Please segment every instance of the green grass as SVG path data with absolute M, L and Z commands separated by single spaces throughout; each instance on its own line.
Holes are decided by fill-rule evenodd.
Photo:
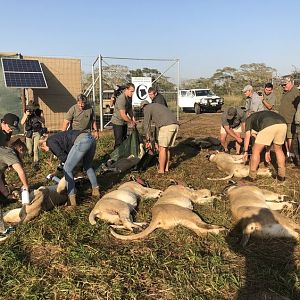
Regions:
M 296 242 L 281 240 L 263 241 L 251 239 L 248 246 L 244 249 L 239 246 L 239 234 L 230 230 L 234 227 L 230 215 L 228 199 L 224 197 L 213 205 L 195 206 L 194 210 L 207 222 L 225 226 L 229 231 L 216 236 L 212 235 L 199 237 L 187 229 L 181 227 L 168 231 L 158 229 L 143 241 L 123 242 L 115 239 L 110 235 L 108 225 L 99 220 L 95 226 L 89 225 L 88 216 L 95 203 L 91 196 L 91 189 L 88 183 L 82 186 L 79 191 L 79 206 L 74 210 L 67 210 L 62 207 L 43 213 L 28 224 L 19 225 L 12 236 L 0 245 L 0 299 L 213 299 L 235 299 L 240 292 L 243 296 L 238 299 L 282 299 L 278 295 L 284 296 L 290 299 L 299 299 L 299 246 Z M 206 181 L 207 176 L 222 174 L 207 162 L 205 151 L 199 152 L 181 143 L 190 136 L 206 136 L 210 131 L 218 133 L 218 114 L 205 114 L 198 116 L 191 114 L 183 114 L 182 124 L 172 163 L 170 173 L 163 178 L 156 178 L 155 165 L 139 175 L 150 183 L 152 187 L 164 189 L 169 185 L 171 179 L 183 182 L 196 188 L 209 188 L 215 193 L 221 192 L 227 183 Z M 289 199 L 299 202 L 299 180 L 295 171 L 290 171 L 288 181 L 283 184 L 275 184 L 272 178 L 258 180 L 259 186 L 287 194 Z M 43 169 L 37 173 L 32 170 L 28 157 L 25 161 L 25 167 L 30 179 L 31 187 L 46 184 L 45 176 L 56 168 L 57 161 L 47 154 L 42 157 Z M 122 175 L 98 174 L 102 195 L 113 189 L 121 183 L 129 180 L 129 174 Z M 113 144 L 112 136 L 108 133 L 98 141 L 95 163 L 100 163 L 103 155 L 112 150 Z M 150 221 L 154 199 L 140 201 L 136 217 L 137 221 Z M 19 182 L 13 171 L 8 176 L 10 184 L 18 186 Z M 209 120 L 213 124 L 210 128 L 206 125 Z M 292 218 L 299 219 L 297 215 L 290 214 Z

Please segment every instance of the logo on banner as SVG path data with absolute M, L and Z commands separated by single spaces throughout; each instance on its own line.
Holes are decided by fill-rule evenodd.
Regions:
M 148 89 L 146 85 L 141 84 L 137 86 L 136 93 L 137 97 L 141 100 L 146 100 L 147 96 L 148 96 L 147 91 Z

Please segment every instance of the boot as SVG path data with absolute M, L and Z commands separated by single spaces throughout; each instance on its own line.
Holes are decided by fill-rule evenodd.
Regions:
M 92 190 L 92 197 L 100 197 L 100 192 L 99 187 L 93 187 Z
M 68 196 L 68 205 L 74 207 L 77 205 L 76 202 L 76 194 L 72 194 Z

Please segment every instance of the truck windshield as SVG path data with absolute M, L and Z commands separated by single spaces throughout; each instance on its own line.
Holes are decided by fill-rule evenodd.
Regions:
M 196 96 L 211 96 L 215 94 L 210 90 L 196 90 Z

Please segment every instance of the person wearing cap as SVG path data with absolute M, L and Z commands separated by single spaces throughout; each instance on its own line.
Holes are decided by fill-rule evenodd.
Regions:
M 113 125 L 114 139 L 115 139 L 114 150 L 127 138 L 127 133 L 128 125 L 135 128 L 136 124 L 133 114 L 132 101 L 132 97 L 135 91 L 135 87 L 133 83 L 127 83 L 123 91 L 117 98 L 115 104 L 114 110 L 111 121 Z
M 246 98 L 246 104 L 245 104 L 247 115 L 254 112 L 262 111 L 266 109 L 262 102 L 262 101 L 259 95 L 255 92 L 254 91 L 252 86 L 251 85 L 247 85 L 243 88 L 243 92 Z
M 51 151 L 63 164 L 63 170 L 67 186 L 68 197 L 69 199 L 68 204 L 73 207 L 77 205 L 74 176 L 74 169 L 80 162 L 82 160 L 84 169 L 88 177 L 92 187 L 92 196 L 99 197 L 100 193 L 96 175 L 92 165 L 96 149 L 96 141 L 90 132 L 83 132 L 80 130 L 69 130 L 67 131 L 59 132 L 51 135 L 47 138 L 40 141 L 40 148 L 44 151 Z
M 151 142 L 151 123 L 153 122 L 158 129 L 158 140 L 159 162 L 159 169 L 158 173 L 163 174 L 169 170 L 170 154 L 169 148 L 174 146 L 178 131 L 179 127 L 176 117 L 168 108 L 160 104 L 156 103 L 150 103 L 146 100 L 142 100 L 140 106 L 144 113 L 144 122 L 143 122 L 146 141 L 146 148 L 152 148 Z
M 97 128 L 96 119 L 94 111 L 90 104 L 88 102 L 87 97 L 83 94 L 79 94 L 77 97 L 77 103 L 70 108 L 66 114 L 62 127 L 62 131 L 67 131 L 65 130 L 71 129 L 85 131 L 92 131 L 94 138 L 99 139 L 99 132 Z
M 254 130 L 256 132 L 256 136 L 254 144 L 252 147 L 252 153 L 250 161 L 250 168 L 249 175 L 245 179 L 249 181 L 254 181 L 256 178 L 257 171 L 260 161 L 260 153 L 266 148 L 265 161 L 270 163 L 270 148 L 272 144 L 275 152 L 278 168 L 278 172 L 277 179 L 281 181 L 285 180 L 286 173 L 285 162 L 285 156 L 282 147 L 284 143 L 287 129 L 287 125 L 284 118 L 276 112 L 266 110 L 251 114 L 246 120 L 245 125 L 244 151 L 243 158 L 244 162 L 248 160 L 248 153 L 251 135 Z
M 7 199 L 14 199 L 9 193 L 5 185 L 4 173 L 10 166 L 16 171 L 21 182 L 23 186 L 22 189 L 28 191 L 29 187 L 26 175 L 22 165 L 22 158 L 26 151 L 26 145 L 19 139 L 11 143 L 10 147 L 0 147 L 0 194 Z
M 158 91 L 153 87 L 149 87 L 148 92 L 148 94 L 150 98 L 152 103 L 158 103 L 167 107 L 168 107 L 166 100 L 162 94 L 158 93 Z
M 276 100 L 276 96 L 273 90 L 273 85 L 271 82 L 267 82 L 269 83 L 266 83 L 264 89 L 262 93 L 262 102 L 266 109 L 274 111 Z
M 230 107 L 222 113 L 221 120 L 220 140 L 225 152 L 228 152 L 228 143 L 227 139 L 228 135 L 233 138 L 236 142 L 236 154 L 240 154 L 241 145 L 243 141 L 241 137 L 241 133 L 244 131 L 245 127 L 246 113 L 240 108 Z
M 293 136 L 296 132 L 295 124 L 294 119 L 297 107 L 299 103 L 299 91 L 293 83 L 291 76 L 286 76 L 281 79 L 281 85 L 283 89 L 279 110 L 279 114 L 283 116 L 287 123 L 287 129 L 286 142 L 285 144 L 287 152 L 287 158 L 288 162 L 292 162 L 294 157 L 294 151 L 292 146 L 293 142 Z
M 13 130 L 19 130 L 19 126 L 18 128 L 19 122 L 19 117 L 14 114 L 10 113 L 6 113 L 1 120 L 0 135 L 0 146 L 7 146 L 10 140 Z

